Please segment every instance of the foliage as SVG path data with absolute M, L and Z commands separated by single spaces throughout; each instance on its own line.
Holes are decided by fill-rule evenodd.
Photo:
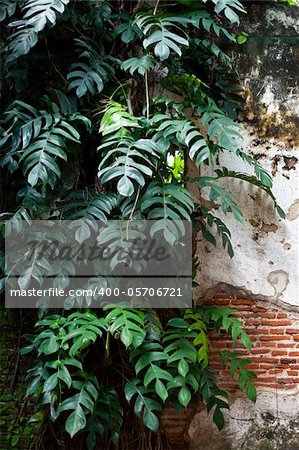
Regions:
M 67 432 L 72 436 L 87 426 L 89 433 L 87 438 L 88 448 L 93 448 L 97 434 L 101 434 L 110 429 L 112 433 L 112 440 L 116 439 L 122 424 L 122 411 L 116 391 L 110 388 L 102 391 L 99 387 L 103 380 L 87 373 L 84 369 L 84 355 L 99 337 L 106 341 L 106 358 L 109 353 L 108 343 L 111 336 L 120 341 L 128 353 L 129 360 L 136 377 L 127 381 L 124 387 L 125 398 L 129 403 L 133 400 L 135 413 L 142 418 L 144 425 L 155 432 L 160 425 L 156 412 L 162 411 L 167 402 L 179 402 L 184 408 L 190 403 L 192 396 L 200 390 L 210 410 L 216 404 L 218 426 L 223 419 L 221 409 L 229 406 L 217 396 L 228 395 L 219 389 L 208 362 L 208 348 L 207 329 L 213 323 L 217 329 L 222 327 L 232 335 L 234 341 L 240 336 L 245 348 L 251 348 L 250 339 L 242 328 L 241 322 L 232 315 L 235 311 L 225 308 L 210 307 L 185 310 L 182 317 L 176 317 L 169 320 L 164 328 L 157 319 L 158 333 L 149 332 L 149 319 L 152 327 L 155 322 L 155 312 L 137 310 L 112 306 L 99 318 L 92 312 L 80 312 L 72 313 L 65 317 L 58 315 L 48 316 L 37 323 L 39 334 L 27 338 L 32 342 L 22 349 L 22 354 L 35 350 L 39 356 L 33 368 L 29 370 L 27 378 L 29 382 L 27 394 L 36 396 L 39 404 L 51 404 L 50 415 L 54 421 L 64 411 L 69 411 L 65 426 Z M 248 364 L 248 360 L 238 359 L 238 355 L 226 351 L 222 356 L 224 363 L 230 362 L 232 375 L 239 371 L 239 384 L 241 389 L 245 388 L 249 398 L 254 399 L 253 373 L 243 368 Z M 110 409 L 113 413 L 111 421 Z
M 45 218 L 78 220 L 77 238 L 79 243 L 89 236 L 88 224 L 95 220 L 147 218 L 155 220 L 152 233 L 162 231 L 166 240 L 173 245 L 179 232 L 172 220 L 181 219 L 191 221 L 201 230 L 203 238 L 216 245 L 215 231 L 231 258 L 233 254 L 230 232 L 222 219 L 229 214 L 242 223 L 243 217 L 235 194 L 224 187 L 222 180 L 228 177 L 250 183 L 272 198 L 279 215 L 284 216 L 273 194 L 271 177 L 254 158 L 241 149 L 242 131 L 235 118 L 241 106 L 240 85 L 231 57 L 221 49 L 223 40 L 233 45 L 241 44 L 247 37 L 246 32 L 236 36 L 234 29 L 245 9 L 238 0 L 184 0 L 154 5 L 133 0 L 124 2 L 51 0 L 0 0 L 0 10 L 5 46 L 3 54 L 5 66 L 2 76 L 4 114 L 0 124 L 1 167 L 5 167 L 12 192 L 17 200 L 0 217 L 7 220 L 6 232 L 22 232 L 22 222 Z M 160 310 L 108 305 L 104 310 L 68 310 L 74 303 L 54 315 L 42 309 L 34 336 L 27 336 L 29 343 L 22 353 L 35 352 L 36 361 L 27 373 L 28 395 L 35 398 L 36 414 L 43 410 L 54 422 L 58 417 L 71 437 L 84 431 L 88 450 L 95 448 L 99 437 L 108 436 L 115 445 L 125 420 L 124 405 L 129 404 L 146 427 L 153 431 L 159 429 L 159 416 L 168 404 L 184 407 L 201 396 L 219 429 L 225 425 L 223 411 L 228 408 L 227 393 L 219 387 L 209 362 L 207 330 L 211 328 L 228 332 L 234 342 L 239 339 L 249 351 L 252 343 L 232 309 L 196 307 L 175 313 L 166 319 Z M 249 399 L 255 401 L 254 374 L 245 368 L 249 361 L 227 351 L 221 355 Z M 218 164 L 220 155 L 228 152 L 247 163 L 254 174 L 237 172 Z M 197 183 L 204 196 L 207 191 L 212 208 L 196 203 L 188 189 L 188 183 Z M 190 179 L 186 171 L 188 158 L 192 159 L 200 171 L 206 166 L 207 172 Z M 32 275 L 38 281 L 39 267 L 28 267 L 19 280 L 24 286 Z

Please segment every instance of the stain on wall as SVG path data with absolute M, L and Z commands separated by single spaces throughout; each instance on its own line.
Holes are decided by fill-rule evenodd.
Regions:
M 197 278 L 199 285 L 197 296 L 199 301 L 210 296 L 220 284 L 239 288 L 249 297 L 268 298 L 270 302 L 278 299 L 286 303 L 299 306 L 298 290 L 299 183 L 298 172 L 299 126 L 299 9 L 278 5 L 268 5 L 264 2 L 255 2 L 247 7 L 247 18 L 242 21 L 242 30 L 249 33 L 248 42 L 240 47 L 239 53 L 234 55 L 245 89 L 245 110 L 239 117 L 243 127 L 243 140 L 239 146 L 251 155 L 273 175 L 273 192 L 286 214 L 286 220 L 281 219 L 274 210 L 272 202 L 265 193 L 255 187 L 238 180 L 223 180 L 223 185 L 238 195 L 238 202 L 244 214 L 246 224 L 239 224 L 233 218 L 230 212 L 226 216 L 215 206 L 214 213 L 222 219 L 231 231 L 235 254 L 234 258 L 230 259 L 219 243 L 216 250 L 198 234 L 197 252 L 201 261 Z M 224 165 L 232 170 L 248 172 L 248 166 L 228 152 L 219 157 L 219 165 Z M 204 174 L 209 174 L 207 168 Z M 205 255 L 203 260 L 199 255 Z
M 234 57 L 244 81 L 245 109 L 239 116 L 243 129 L 243 140 L 239 146 L 252 156 L 273 175 L 273 193 L 286 214 L 286 220 L 281 219 L 275 212 L 272 201 L 261 191 L 238 180 L 223 181 L 224 186 L 238 195 L 238 202 L 244 214 L 245 224 L 236 223 L 230 212 L 225 216 L 215 204 L 213 213 L 223 220 L 231 232 L 235 255 L 231 260 L 219 242 L 216 249 L 198 234 L 197 239 L 197 253 L 200 263 L 197 275 L 197 301 L 237 309 L 239 318 L 244 321 L 245 328 L 254 343 L 250 356 L 238 341 L 233 343 L 222 334 L 210 333 L 210 357 L 222 385 L 232 392 L 230 408 L 226 415 L 226 426 L 220 433 L 200 403 L 188 430 L 189 450 L 294 450 L 299 448 L 299 270 L 298 238 L 299 234 L 299 179 L 298 175 L 299 121 L 299 9 L 262 2 L 252 2 L 247 9 L 247 18 L 242 21 L 242 31 L 248 32 L 250 36 L 247 42 Z M 237 382 L 231 380 L 228 368 L 223 368 L 219 359 L 219 351 L 230 349 L 252 359 L 252 364 L 248 368 L 256 372 L 258 397 L 256 404 L 252 404 L 237 389 Z M 219 163 L 236 171 L 248 171 L 248 166 L 227 152 L 221 156 Z M 207 168 L 203 175 L 210 175 Z

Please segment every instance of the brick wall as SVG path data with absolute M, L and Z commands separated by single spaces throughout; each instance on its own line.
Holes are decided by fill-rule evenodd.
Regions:
M 237 387 L 237 382 L 233 380 L 230 374 L 229 367 L 223 369 L 219 355 L 220 351 L 228 349 L 235 351 L 251 359 L 252 363 L 247 367 L 256 373 L 258 377 L 254 384 L 258 387 L 285 389 L 292 389 L 299 386 L 299 312 L 295 312 L 295 308 L 282 308 L 271 303 L 238 298 L 227 294 L 216 294 L 212 300 L 205 303 L 228 307 L 239 311 L 237 317 L 243 321 L 245 330 L 249 335 L 253 344 L 252 352 L 245 350 L 240 341 L 232 342 L 229 336 L 224 332 L 210 332 L 210 356 L 212 364 L 217 371 L 220 385 L 231 391 L 235 391 Z

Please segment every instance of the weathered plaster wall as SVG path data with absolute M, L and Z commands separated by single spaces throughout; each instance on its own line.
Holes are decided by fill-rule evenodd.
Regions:
M 230 409 L 226 414 L 227 426 L 219 433 L 217 429 L 204 409 L 195 414 L 189 428 L 188 434 L 190 441 L 189 450 L 298 450 L 298 442 L 299 404 L 296 393 L 281 391 L 277 391 L 275 395 L 270 391 L 259 392 L 258 398 L 256 404 L 250 404 L 242 397 L 236 394 L 232 397 L 231 402 Z
M 245 224 L 238 224 L 229 212 L 225 217 L 216 206 L 214 211 L 227 225 L 231 232 L 235 255 L 231 260 L 218 242 L 217 250 L 198 234 L 197 252 L 200 263 L 197 279 L 200 285 L 197 291 L 198 302 L 208 302 L 237 309 L 253 342 L 253 349 L 250 355 L 237 343 L 232 343 L 223 335 L 210 334 L 210 356 L 221 384 L 232 392 L 229 411 L 226 416 L 227 424 L 220 433 L 201 404 L 188 429 L 189 450 L 295 450 L 299 449 L 299 261 L 298 241 L 299 233 L 299 131 L 299 10 L 281 6 L 270 6 L 263 2 L 255 2 L 248 7 L 248 16 L 241 28 L 251 34 L 248 42 L 235 57 L 244 83 L 246 98 L 245 109 L 239 118 L 242 122 L 244 139 L 239 145 L 273 174 L 273 190 L 278 202 L 286 213 L 286 220 L 282 220 L 274 211 L 272 201 L 256 188 L 235 180 L 226 180 L 226 186 L 238 196 L 238 202 L 245 216 Z M 258 395 L 256 405 L 249 402 L 236 388 L 236 383 L 232 382 L 227 368 L 223 369 L 217 356 L 224 349 L 233 349 L 253 359 L 250 368 L 259 376 L 256 383 Z M 246 166 L 231 154 L 224 154 L 219 162 L 232 170 L 249 170 Z
M 299 289 L 298 262 L 299 206 L 298 150 L 299 146 L 299 88 L 298 84 L 299 70 L 299 10 L 293 8 L 268 6 L 255 4 L 248 8 L 248 17 L 242 27 L 250 34 L 249 42 L 242 47 L 242 53 L 235 56 L 241 75 L 244 79 L 246 94 L 246 107 L 240 118 L 243 122 L 243 141 L 239 144 L 244 150 L 254 156 L 273 176 L 273 190 L 278 202 L 286 213 L 286 220 L 280 219 L 273 209 L 273 203 L 265 194 L 256 188 L 237 180 L 227 180 L 225 184 L 233 192 L 237 193 L 238 200 L 245 217 L 245 225 L 237 223 L 229 212 L 226 217 L 217 211 L 231 231 L 235 254 L 234 258 L 230 259 L 219 243 L 216 252 L 212 245 L 198 237 L 198 252 L 201 263 L 198 275 L 199 288 L 198 297 L 210 297 L 215 291 L 224 290 L 241 292 L 246 296 L 268 299 L 272 302 L 280 301 L 293 305 L 299 305 L 298 295 Z M 235 157 L 228 152 L 220 158 L 220 163 L 235 171 L 249 169 Z

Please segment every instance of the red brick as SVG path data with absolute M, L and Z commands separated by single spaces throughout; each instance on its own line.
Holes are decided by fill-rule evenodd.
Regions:
M 299 335 L 294 335 L 293 338 L 295 341 L 299 341 Z
M 253 364 L 249 364 L 246 368 L 251 369 L 249 370 L 260 369 L 261 365 L 256 363 L 251 363 Z
M 261 336 L 260 339 L 261 341 L 265 341 L 282 340 L 287 340 L 287 337 L 283 335 L 276 335 L 274 336 Z M 298 335 L 298 339 L 299 341 L 299 337 Z
M 284 384 L 283 386 L 283 390 L 289 389 L 293 389 L 296 385 L 297 384 Z M 282 385 L 276 384 L 275 384 L 270 387 L 277 389 L 281 389 L 282 387 Z
M 252 309 L 255 313 L 256 312 L 262 313 L 267 311 L 267 310 L 266 308 L 256 307 L 258 306 L 253 306 Z
M 294 347 L 296 345 L 292 343 L 278 343 L 277 346 L 279 348 L 287 348 L 289 349 Z
M 215 333 L 217 332 L 211 332 L 209 335 L 211 341 L 213 342 L 218 341 L 222 341 L 226 339 L 227 341 L 229 338 L 229 336 L 225 334 L 221 335 Z
M 276 318 L 276 313 L 270 312 L 264 312 L 266 313 L 261 312 L 260 316 L 263 318 L 274 319 Z
M 217 299 L 219 298 L 215 299 L 216 301 L 213 302 L 214 306 L 216 303 L 216 305 L 221 306 L 225 305 L 229 306 L 230 302 L 230 300 L 222 298 Z
M 273 328 L 274 329 L 270 328 L 268 330 L 270 334 L 280 334 L 284 332 L 284 330 L 280 328 L 277 329 Z M 287 338 L 288 340 L 288 337 Z
M 282 356 L 287 355 L 287 351 L 285 350 L 274 350 L 271 352 L 273 356 Z
M 256 320 L 248 319 L 246 320 L 244 321 L 246 322 L 244 322 L 246 326 L 258 326 L 260 325 L 260 321 Z
M 290 325 L 293 323 L 290 320 L 286 319 L 283 319 L 279 320 L 262 320 L 261 324 L 263 325 L 272 326 L 281 326 Z
M 227 344 L 228 343 L 224 342 L 217 341 L 212 343 L 212 347 L 219 348 L 227 348 Z
M 298 376 L 299 372 L 294 370 L 289 370 L 287 371 L 288 375 L 293 376 Z
M 268 374 L 268 371 L 264 369 L 252 369 L 250 367 L 250 370 L 252 370 L 258 377 L 265 374 Z
M 219 292 L 214 295 L 214 299 L 223 299 L 221 298 L 230 299 L 234 297 L 234 296 L 230 294 L 221 292 Z
M 269 350 L 270 352 L 272 348 L 276 348 L 277 347 L 277 343 L 272 341 L 269 341 L 265 342 L 259 342 L 254 345 L 257 347 L 264 347 L 266 344 Z
M 264 335 L 269 333 L 269 330 L 267 330 L 255 327 L 256 328 L 246 328 L 243 330 L 247 332 L 246 333 L 250 335 L 250 334 L 255 335 Z M 278 332 L 281 333 L 281 330 Z
M 273 369 L 273 364 L 261 363 L 260 366 L 262 368 L 269 371 L 270 373 L 271 369 Z
M 283 374 L 283 373 L 285 369 L 281 369 L 273 368 L 275 369 L 271 369 L 267 372 L 270 374 L 275 374 L 275 375 L 279 374 L 279 375 Z
M 295 380 L 294 379 L 289 377 L 284 377 L 286 378 L 277 378 L 278 383 L 282 383 L 282 384 L 286 383 L 295 382 Z
M 287 318 L 287 315 L 284 313 L 278 313 L 277 316 L 278 319 L 285 318 Z
M 289 354 L 289 356 L 295 356 L 293 357 L 299 356 L 299 351 L 290 351 Z
M 297 328 L 298 329 L 291 328 L 287 328 L 286 331 L 286 333 L 291 334 L 298 334 L 299 336 L 299 329 Z
M 262 348 L 258 348 L 260 349 L 252 349 L 251 352 L 253 354 L 265 354 L 270 352 L 270 349 Z
M 277 363 L 277 359 L 276 358 L 264 357 L 251 357 L 252 362 L 256 362 L 260 363 L 264 362 L 271 363 Z
M 276 378 L 274 376 L 260 376 L 259 379 L 260 382 L 269 382 L 274 381 L 272 382 L 276 381 Z
M 233 299 L 231 302 L 232 305 L 254 305 L 255 302 L 253 300 L 245 299 Z

